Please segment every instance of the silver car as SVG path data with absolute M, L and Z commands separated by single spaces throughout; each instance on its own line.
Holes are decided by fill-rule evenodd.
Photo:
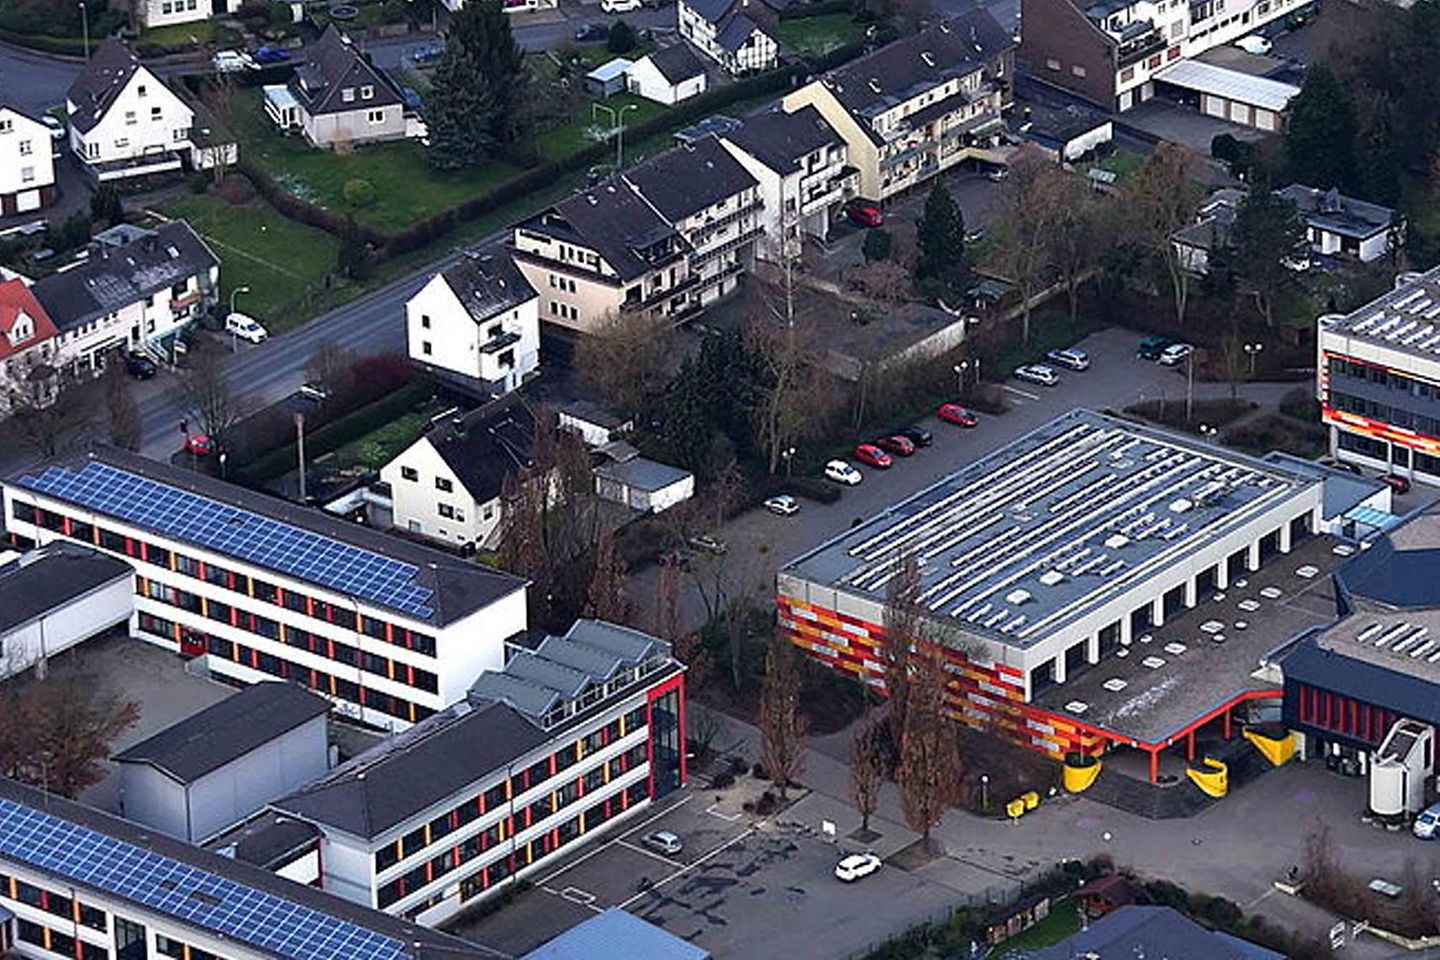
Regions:
M 1090 365 L 1090 359 L 1085 351 L 1075 348 L 1048 351 L 1046 359 L 1053 363 L 1075 371 L 1086 371 Z
M 648 834 L 642 838 L 642 845 L 656 852 L 671 856 L 679 854 L 683 849 L 683 843 L 679 836 L 669 830 L 660 830 Z
M 1051 367 L 1040 364 L 1029 364 L 1017 368 L 1014 372 L 1014 376 L 1020 380 L 1036 384 L 1052 387 L 1058 385 L 1060 379 L 1056 371 Z

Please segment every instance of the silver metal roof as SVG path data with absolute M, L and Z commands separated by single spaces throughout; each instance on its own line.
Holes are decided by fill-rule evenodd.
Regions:
M 1347 315 L 1327 315 L 1319 320 L 1321 333 L 1344 336 L 1433 360 L 1440 357 L 1440 266 L 1423 273 L 1401 276 L 1391 291 Z
M 1296 86 L 1195 60 L 1181 60 L 1155 74 L 1155 79 L 1163 82 L 1276 112 L 1282 111 L 1299 90 Z

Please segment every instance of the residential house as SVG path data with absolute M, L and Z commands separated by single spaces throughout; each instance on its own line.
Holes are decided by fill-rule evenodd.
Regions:
M 438 273 L 406 303 L 408 356 L 439 378 L 472 395 L 486 398 L 512 391 L 538 370 L 540 346 L 538 308 L 540 298 L 501 245 L 465 253 L 457 263 Z
M 777 19 L 775 12 L 761 0 L 679 0 L 677 7 L 678 28 L 681 37 L 689 42 L 732 75 L 760 72 L 775 67 L 778 62 L 778 45 L 775 26 Z
M 75 375 L 82 371 L 100 372 L 110 351 L 138 351 L 162 360 L 173 358 L 175 343 L 183 331 L 217 302 L 220 262 L 205 242 L 184 221 L 175 221 L 152 231 L 133 228 L 108 232 L 96 238 L 87 258 L 38 281 L 32 290 L 58 329 L 56 363 Z
M 719 141 L 759 183 L 761 234 L 757 242 L 757 255 L 773 263 L 802 254 L 804 236 L 824 241 L 834 216 L 858 191 L 859 173 L 848 164 L 846 142 L 813 106 L 804 106 L 790 114 L 778 109 L 749 116 L 737 129 L 723 135 Z
M 756 238 L 761 234 L 759 182 L 713 136 L 663 152 L 622 174 L 627 183 L 676 229 L 688 248 L 689 273 L 694 283 L 687 293 L 687 311 L 702 308 L 735 290 L 741 274 L 753 265 Z
M 1300 184 L 1291 184 L 1275 192 L 1293 201 L 1298 215 L 1306 228 L 1306 238 L 1312 251 L 1321 255 L 1350 257 L 1369 263 L 1397 251 L 1403 245 L 1406 225 L 1403 217 L 1390 208 L 1342 195 L 1336 188 L 1326 191 Z
M 1284 956 L 1231 935 L 1205 928 L 1169 907 L 1142 905 L 1126 905 L 1109 913 L 1053 945 L 1033 950 L 1027 955 L 1032 960 L 1069 960 L 1086 957 L 1123 958 L 1162 957 L 1168 960 L 1284 960 Z
M 44 406 L 52 400 L 57 386 L 53 374 L 60 361 L 58 357 L 58 331 L 50 316 L 23 280 L 17 278 L 0 282 L 0 413 L 11 411 L 17 404 Z
M 507 478 L 519 470 L 530 466 L 535 429 L 534 413 L 518 395 L 512 395 L 468 413 L 440 421 L 381 469 L 380 478 L 390 489 L 392 504 L 392 524 L 395 528 L 461 548 L 494 549 L 500 537 L 503 512 L 502 492 Z
M 781 102 L 788 113 L 813 105 L 847 143 L 848 161 L 860 171 L 859 195 L 881 201 L 923 182 L 967 159 L 986 156 L 1006 128 L 1001 114 L 1013 101 L 1013 60 L 1015 39 L 981 8 L 894 42 L 832 71 L 785 96 Z
M 1171 66 L 1215 47 L 1225 46 L 1305 7 L 1311 0 L 1093 0 L 1022 0 L 1023 37 L 1020 55 L 1036 78 L 1079 94 L 1104 109 L 1124 111 L 1154 96 L 1156 78 Z
M 316 42 L 304 47 L 304 55 L 287 84 L 264 86 L 265 111 L 281 129 L 299 131 L 313 146 L 330 148 L 339 145 L 353 145 L 423 136 L 424 124 L 408 112 L 401 90 L 390 76 L 352 43 L 350 38 L 331 24 Z
M 1221 188 L 1210 195 L 1201 206 L 1194 221 L 1174 233 L 1171 239 L 1181 267 L 1196 276 L 1208 273 L 1211 253 L 1228 245 L 1230 234 L 1240 203 L 1244 201 L 1245 191 L 1233 188 Z
M 146 29 L 207 20 L 213 16 L 235 13 L 240 10 L 241 0 L 128 0 L 128 5 L 137 25 Z
M 555 9 L 559 0 L 502 0 L 502 7 L 507 14 L 541 10 Z M 457 12 L 465 6 L 466 0 L 440 0 L 441 4 L 452 13 Z
M 196 153 L 193 137 L 195 109 L 146 67 L 118 39 L 110 38 L 102 42 L 68 91 L 66 104 L 71 148 L 91 178 L 98 182 L 178 172 L 186 166 L 204 169 L 207 155 Z
M 38 120 L 12 107 L 0 104 L 0 217 L 36 210 L 53 202 L 56 195 L 56 181 L 50 129 Z
M 705 67 L 689 46 L 683 42 L 677 42 L 642 58 L 631 66 L 627 75 L 627 85 L 630 92 L 669 107 L 706 91 L 707 77 Z

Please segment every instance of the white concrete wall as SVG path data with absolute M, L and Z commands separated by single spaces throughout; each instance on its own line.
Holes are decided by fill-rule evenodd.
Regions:
M 214 13 L 211 0 L 141 0 L 136 5 L 136 11 L 144 26 L 151 28 L 198 21 L 208 19 Z
M 0 679 L 33 667 L 42 656 L 51 657 L 78 644 L 104 630 L 128 619 L 133 608 L 133 578 L 125 577 L 76 599 L 60 608 L 0 636 Z
M 184 785 L 147 764 L 121 763 L 119 767 L 120 775 L 120 812 L 126 819 L 145 825 L 173 837 L 190 840 L 190 808 L 189 799 Z
M 328 768 L 327 718 L 322 714 L 191 784 L 189 792 L 190 822 L 190 842 L 200 842 L 235 824 L 277 798 L 323 775 Z
M 505 660 L 504 641 L 527 628 L 526 589 L 520 588 L 480 610 L 456 622 L 437 634 L 437 655 L 448 667 L 439 679 L 439 700 L 448 705 L 463 699 L 471 686 L 483 671 L 503 669 Z
M 338 143 L 359 144 L 388 140 L 402 139 L 407 135 L 403 105 L 367 106 L 358 101 L 355 110 L 312 116 L 302 110 L 303 129 L 308 140 L 316 146 L 329 147 Z M 378 115 L 378 120 L 371 120 L 371 113 Z
M 71 145 L 78 158 L 93 164 L 132 159 L 150 155 L 189 151 L 194 112 L 157 77 L 144 67 L 139 67 L 95 127 L 82 134 L 72 126 L 70 130 Z M 77 105 L 69 104 L 68 108 L 73 114 Z
M 437 273 L 406 305 L 408 353 L 413 360 L 486 383 L 504 382 L 504 393 L 513 390 L 538 369 L 540 348 L 539 325 L 539 297 L 532 297 L 516 307 L 479 320 L 470 314 L 442 275 Z M 511 332 L 519 334 L 520 340 L 505 350 L 514 358 L 509 368 L 499 364 L 499 353 L 484 353 L 481 348 L 496 336 Z
M 374 862 L 371 850 L 362 840 L 328 829 L 324 829 L 320 850 L 323 889 L 337 896 L 373 908 L 376 903 L 373 866 Z
M 423 437 L 381 469 L 381 479 L 390 486 L 392 494 L 392 526 L 442 542 L 459 545 L 471 543 L 482 545 L 491 539 L 499 526 L 501 513 L 499 498 L 484 504 L 477 503 L 470 495 L 461 480 L 427 440 Z M 436 488 L 436 477 L 451 481 L 454 491 L 447 493 Z M 438 511 L 442 504 L 449 506 L 460 519 L 442 517 Z M 417 480 L 406 480 L 403 474 L 406 469 L 415 470 Z
M 632 66 L 627 75 L 627 83 L 629 91 L 645 98 L 670 106 L 704 92 L 706 88 L 706 77 L 703 73 L 672 85 L 653 64 L 647 56 Z
M 16 196 L 21 210 L 39 208 L 39 189 L 55 184 L 50 129 L 43 124 L 6 107 L 0 106 L 0 196 Z M 33 207 L 23 198 L 34 191 Z

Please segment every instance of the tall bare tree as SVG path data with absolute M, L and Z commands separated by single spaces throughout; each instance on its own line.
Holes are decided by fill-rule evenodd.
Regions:
M 232 387 L 225 364 L 223 352 L 211 345 L 192 350 L 189 356 L 189 365 L 173 389 L 173 396 L 178 406 L 214 441 L 223 447 L 230 432 L 243 416 L 243 405 Z
M 810 339 L 804 330 L 798 328 L 793 313 L 792 293 L 786 292 L 785 302 L 791 315 L 778 322 L 766 315 L 752 315 L 745 328 L 746 341 L 762 370 L 754 416 L 757 438 L 765 456 L 769 472 L 774 475 L 780 467 L 785 451 L 801 440 L 814 420 L 813 399 L 817 386 L 818 367 L 812 362 Z
M 104 372 L 109 436 L 112 443 L 121 448 L 137 452 L 142 442 L 143 423 L 139 408 L 132 393 L 122 365 L 118 363 L 111 363 Z
M 1032 300 L 1052 268 L 1052 249 L 1053 233 L 1064 212 L 1063 171 L 1037 147 L 1026 145 L 1013 155 L 1009 165 L 1010 172 L 1000 191 L 994 263 L 1015 285 L 1021 299 L 1022 341 L 1029 344 Z
M 1078 318 L 1080 285 L 1097 264 L 1107 244 L 1106 229 L 1110 220 L 1111 202 L 1099 194 L 1079 176 L 1063 171 L 1057 189 L 1060 204 L 1058 217 L 1050 236 L 1051 260 L 1063 279 L 1066 289 L 1070 321 L 1074 323 Z
M 0 711 L 6 719 L 0 726 L 0 773 L 72 799 L 87 787 L 99 782 L 106 776 L 105 764 L 115 738 L 138 722 L 140 715 L 139 703 L 96 692 L 93 679 L 68 673 L 46 679 L 12 680 L 0 688 Z
M 882 662 L 884 687 L 889 700 L 888 715 L 893 739 L 898 743 L 907 713 L 907 703 L 913 666 L 912 655 L 920 643 L 921 613 L 919 599 L 921 588 L 920 570 L 913 554 L 905 554 L 897 559 L 898 567 L 888 585 L 886 605 L 884 611 Z
M 586 616 L 618 624 L 627 624 L 633 611 L 633 606 L 625 593 L 627 574 L 626 566 L 617 551 L 613 534 L 604 526 L 600 526 L 591 553 L 591 575 L 585 610 Z
M 666 382 L 666 371 L 674 338 L 674 327 L 668 320 L 634 311 L 608 314 L 578 341 L 575 365 L 582 378 L 610 402 L 627 413 L 646 408 L 649 400 L 663 392 Z
M 311 353 L 306 363 L 305 374 L 308 380 L 318 382 L 326 387 L 332 400 L 350 392 L 354 388 L 355 369 L 360 357 L 353 350 L 333 340 L 326 340 L 319 344 Z
M 713 658 L 698 634 L 689 633 L 672 642 L 673 655 L 686 667 L 686 686 L 689 691 L 696 692 L 705 688 L 713 673 L 714 664 Z
M 938 645 L 925 642 L 913 654 L 914 668 L 901 738 L 896 780 L 907 824 L 921 835 L 926 847 L 930 845 L 931 833 L 958 792 L 961 774 L 961 764 L 955 727 L 950 717 L 948 703 L 949 674 L 944 653 Z
M 862 819 L 861 829 L 868 832 L 870 819 L 877 811 L 885 774 L 884 749 L 884 720 L 868 711 L 854 725 L 850 750 L 851 798 Z
M 1172 239 L 1175 232 L 1190 222 L 1197 211 L 1202 191 L 1195 178 L 1200 166 L 1200 158 L 1188 148 L 1163 141 L 1123 188 L 1121 198 L 1131 232 L 1155 260 L 1162 264 L 1171 286 L 1177 324 L 1184 325 L 1190 289 L 1190 276 Z
M 802 681 L 800 655 L 793 645 L 777 630 L 772 636 L 766 658 L 766 671 L 761 691 L 759 724 L 762 740 L 762 761 L 779 790 L 781 799 L 786 799 L 789 785 L 803 772 L 807 722 L 799 707 L 799 697 Z
M 12 368 L 10 374 L 15 385 L 11 397 L 11 417 L 21 440 L 42 457 L 54 457 L 70 435 L 91 419 L 94 413 L 95 394 L 84 385 L 64 377 L 61 372 L 44 360 L 22 358 L 18 369 Z

